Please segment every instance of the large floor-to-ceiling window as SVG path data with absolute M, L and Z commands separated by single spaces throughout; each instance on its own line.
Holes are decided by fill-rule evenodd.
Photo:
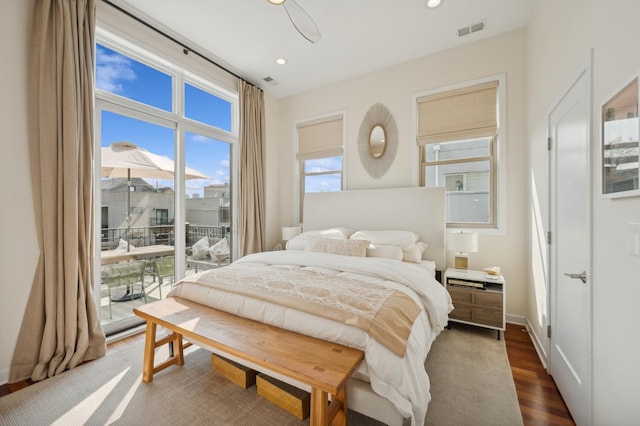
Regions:
M 233 254 L 234 186 L 233 167 L 237 145 L 237 95 L 218 86 L 215 82 L 147 50 L 133 42 L 99 29 L 96 48 L 96 136 L 98 146 L 96 154 L 96 225 L 97 233 L 96 280 L 103 327 L 108 335 L 138 323 L 131 307 L 166 297 L 176 279 L 199 270 L 218 267 L 231 261 Z

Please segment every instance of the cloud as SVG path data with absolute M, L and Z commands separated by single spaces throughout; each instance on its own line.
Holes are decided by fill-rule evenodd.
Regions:
M 123 95 L 125 91 L 123 83 L 128 82 L 135 81 L 137 77 L 133 69 L 133 62 L 124 56 L 107 50 L 98 46 L 96 50 L 96 87 L 110 92 Z
M 215 142 L 214 140 L 208 137 L 198 134 L 189 133 L 189 136 L 192 141 L 197 142 L 204 143 L 208 143 Z
M 331 171 L 340 171 L 342 168 L 342 157 L 326 157 L 328 158 L 323 158 L 311 160 L 307 160 L 305 163 L 306 172 L 309 173 Z
M 224 167 L 228 169 L 230 167 L 230 163 L 229 158 L 226 158 L 220 161 L 220 166 Z

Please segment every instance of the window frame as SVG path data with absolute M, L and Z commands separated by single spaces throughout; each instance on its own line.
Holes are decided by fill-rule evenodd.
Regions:
M 297 219 L 297 223 L 303 223 L 303 210 L 305 190 L 305 178 L 308 176 L 316 176 L 340 173 L 340 191 L 345 190 L 345 177 L 346 173 L 345 169 L 346 155 L 346 151 L 345 147 L 347 120 L 345 110 L 340 110 L 321 115 L 303 119 L 293 123 L 293 127 L 295 138 L 295 148 L 294 158 L 297 165 L 297 179 L 295 180 L 297 188 L 297 211 L 294 215 Z M 299 137 L 298 128 L 314 122 L 323 121 L 332 117 L 339 117 L 342 121 L 342 134 L 341 153 L 337 155 L 334 153 L 329 153 L 320 151 L 314 154 L 307 154 L 303 156 L 299 156 L 298 152 L 299 146 Z M 307 173 L 305 171 L 305 161 L 337 157 L 341 157 L 341 170 Z
M 96 29 L 95 42 L 128 57 L 171 76 L 172 80 L 171 90 L 172 110 L 167 111 L 106 90 L 95 88 L 95 116 L 94 129 L 96 178 L 94 184 L 95 203 L 94 212 L 95 217 L 100 217 L 101 209 L 101 193 L 99 173 L 100 168 L 101 128 L 101 111 L 107 111 L 172 129 L 174 130 L 174 159 L 176 166 L 174 201 L 175 253 L 185 252 L 184 229 L 182 225 L 186 220 L 185 181 L 184 177 L 186 136 L 189 131 L 230 145 L 230 166 L 231 218 L 237 218 L 238 145 L 239 139 L 239 94 L 227 89 L 212 76 L 207 76 L 190 68 L 188 64 L 179 62 L 174 63 L 158 54 L 141 40 L 128 38 L 108 30 L 99 23 Z M 184 112 L 184 86 L 187 83 L 231 103 L 231 126 L 229 131 L 185 117 Z M 137 325 L 138 319 L 134 317 L 113 323 L 103 325 L 103 330 L 108 334 Z M 185 259 L 176 255 L 175 271 L 177 279 L 185 275 Z M 94 280 L 96 287 L 96 294 L 100 296 L 100 265 L 94 268 Z M 94 241 L 101 242 L 101 226 L 95 226 Z M 94 244 L 95 257 L 99 263 L 101 244 Z M 237 257 L 238 244 L 232 243 L 234 250 L 233 256 Z M 237 229 L 237 221 L 233 220 L 232 224 L 233 230 Z M 230 237 L 234 238 L 237 233 L 233 231 Z
M 497 137 L 495 136 L 490 138 L 489 149 L 489 154 L 482 156 L 468 157 L 457 159 L 435 160 L 426 160 L 427 154 L 426 145 L 419 145 L 420 166 L 420 186 L 426 186 L 426 168 L 432 166 L 473 163 L 484 161 L 489 161 L 489 220 L 487 223 L 475 222 L 470 223 L 456 222 L 447 222 L 447 228 L 468 228 L 479 229 L 486 228 L 491 229 L 496 228 L 496 201 L 497 187 L 495 175 L 496 163 L 494 152 L 496 151 Z M 447 194 L 451 192 L 465 192 L 467 193 L 479 191 L 470 191 L 466 189 L 466 178 L 467 172 L 459 172 L 458 174 L 463 175 L 463 191 L 450 191 L 446 189 L 446 181 L 444 187 Z M 459 141 L 447 141 L 450 143 Z
M 340 155 L 306 157 L 298 160 L 299 166 L 299 201 L 299 223 L 302 223 L 304 195 L 307 194 L 305 184 L 306 177 L 313 176 L 332 175 L 339 174 L 340 178 L 340 191 L 344 190 L 344 153 Z M 316 160 L 326 158 L 333 158 L 335 157 L 341 157 L 341 166 L 340 170 L 334 170 L 318 172 L 305 172 L 305 161 Z
M 506 74 L 502 73 L 474 80 L 467 81 L 416 93 L 412 96 L 413 122 L 412 131 L 415 142 L 414 154 L 417 159 L 414 163 L 415 179 L 415 185 L 425 186 L 425 163 L 426 155 L 424 145 L 418 144 L 418 100 L 423 97 L 444 92 L 456 90 L 494 81 L 498 81 L 497 90 L 497 108 L 496 112 L 497 132 L 492 141 L 490 153 L 493 158 L 493 163 L 490 172 L 493 211 L 491 216 L 490 224 L 480 223 L 461 223 L 447 222 L 446 226 L 449 231 L 464 230 L 474 230 L 483 234 L 500 235 L 506 235 L 507 229 L 507 144 L 506 95 L 507 91 L 506 80 Z M 481 161 L 483 157 L 474 157 L 470 159 L 464 159 L 463 162 L 472 162 Z

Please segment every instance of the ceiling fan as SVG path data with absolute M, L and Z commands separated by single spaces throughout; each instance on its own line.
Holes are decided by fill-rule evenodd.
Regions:
M 311 17 L 295 0 L 268 0 L 268 2 L 274 5 L 282 5 L 287 13 L 293 25 L 300 34 L 310 42 L 315 43 L 319 41 L 321 37 L 320 31 Z

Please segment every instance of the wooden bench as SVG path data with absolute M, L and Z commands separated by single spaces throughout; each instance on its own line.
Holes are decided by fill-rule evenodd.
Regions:
M 314 426 L 321 425 L 347 425 L 346 383 L 364 357 L 363 351 L 303 335 L 220 311 L 182 298 L 173 297 L 134 308 L 134 313 L 147 321 L 142 380 L 146 383 L 151 382 L 155 373 L 175 364 L 180 366 L 184 364 L 183 347 L 183 337 L 194 343 L 215 349 L 304 384 L 311 388 L 310 424 Z M 176 353 L 156 366 L 154 361 L 155 349 L 163 344 L 172 344 Z M 156 329 L 158 325 L 170 329 L 173 333 L 156 341 Z M 331 394 L 331 405 L 327 404 Z

